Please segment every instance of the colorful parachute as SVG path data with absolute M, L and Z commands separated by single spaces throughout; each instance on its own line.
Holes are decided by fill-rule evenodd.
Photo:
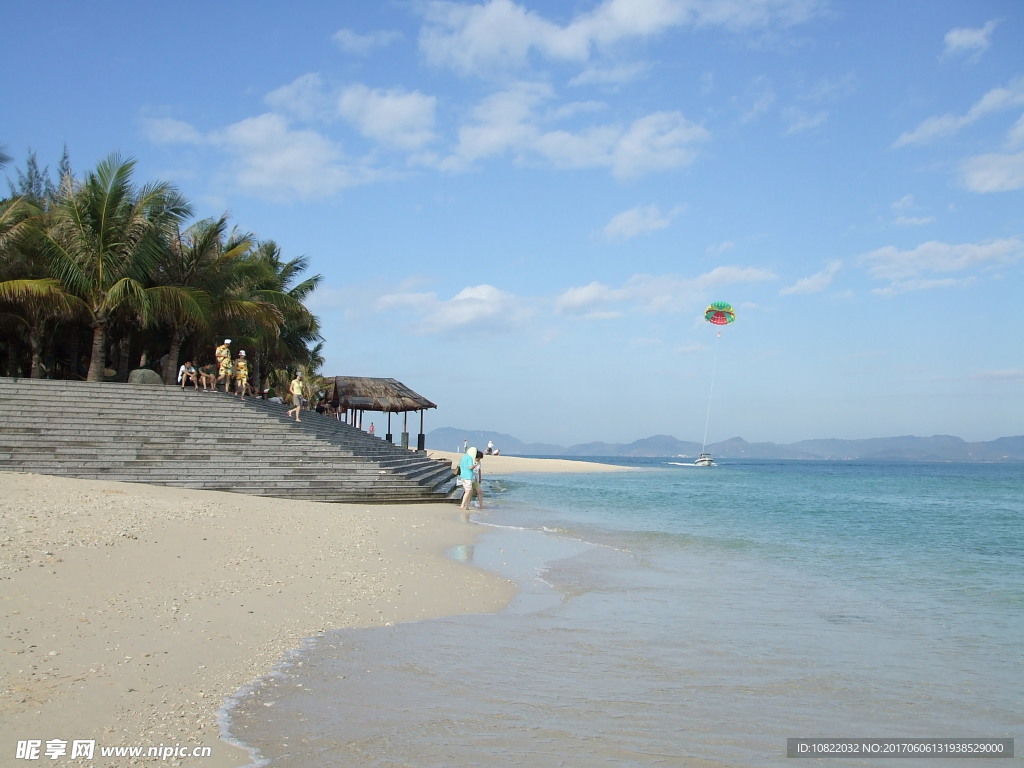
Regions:
M 708 306 L 705 312 L 705 320 L 712 324 L 721 326 L 730 324 L 735 321 L 735 313 L 731 305 L 725 302 L 714 302 Z

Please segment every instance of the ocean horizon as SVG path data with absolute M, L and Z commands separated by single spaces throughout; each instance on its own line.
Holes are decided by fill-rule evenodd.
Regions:
M 227 715 L 226 729 L 270 766 L 574 766 L 784 766 L 789 738 L 1014 738 L 1021 728 L 1020 692 L 1024 683 L 1024 470 L 1019 464 L 731 460 L 711 469 L 685 466 L 676 458 L 616 459 L 643 472 L 485 476 L 486 509 L 474 518 L 485 530 L 475 546 L 455 548 L 450 556 L 518 581 L 521 590 L 510 606 L 497 614 L 455 617 L 377 628 L 334 631 L 310 640 L 269 675 L 238 695 Z M 841 766 L 889 765 L 885 759 L 836 757 L 808 763 Z M 975 765 L 973 758 L 943 758 L 941 765 Z

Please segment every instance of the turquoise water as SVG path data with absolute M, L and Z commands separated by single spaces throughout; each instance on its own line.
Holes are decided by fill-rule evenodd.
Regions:
M 1024 673 L 1024 466 L 841 462 L 741 462 L 705 469 L 645 458 L 638 472 L 487 477 L 488 508 L 477 520 L 488 529 L 475 548 L 457 548 L 452 555 L 519 580 L 522 592 L 507 610 L 497 615 L 464 617 L 328 634 L 241 697 L 230 715 L 230 731 L 272 766 L 783 766 L 788 737 L 1015 737 L 1021 734 Z M 807 759 L 797 765 L 887 765 L 885 760 Z M 976 765 L 976 760 L 943 759 L 939 765 Z

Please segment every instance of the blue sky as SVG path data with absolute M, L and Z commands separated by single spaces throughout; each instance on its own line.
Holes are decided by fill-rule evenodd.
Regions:
M 1014 0 L 863 2 L 840 0 L 539 0 L 129 3 L 25 2 L 5 8 L 0 142 L 20 168 L 29 147 L 53 169 L 66 143 L 78 173 L 115 151 L 138 160 L 138 179 L 172 181 L 194 202 L 199 218 L 229 212 L 237 226 L 278 242 L 287 258 L 306 255 L 325 280 L 310 305 L 323 322 L 327 374 L 396 377 L 438 404 L 425 426 L 499 430 L 531 442 L 629 441 L 658 433 L 701 441 L 709 402 L 708 439 L 789 442 L 806 438 L 954 434 L 973 441 L 1024 433 L 1024 6 Z M 702 312 L 712 300 L 733 303 L 738 319 L 718 336 Z

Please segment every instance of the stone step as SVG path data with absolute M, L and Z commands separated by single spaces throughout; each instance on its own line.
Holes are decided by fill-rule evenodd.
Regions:
M 447 500 L 454 484 L 450 464 L 378 439 L 348 424 L 314 413 L 305 413 L 301 425 L 286 416 L 288 406 L 216 394 L 190 392 L 171 387 L 0 378 L 0 469 L 224 490 L 287 498 L 315 498 L 320 500 L 377 503 Z

